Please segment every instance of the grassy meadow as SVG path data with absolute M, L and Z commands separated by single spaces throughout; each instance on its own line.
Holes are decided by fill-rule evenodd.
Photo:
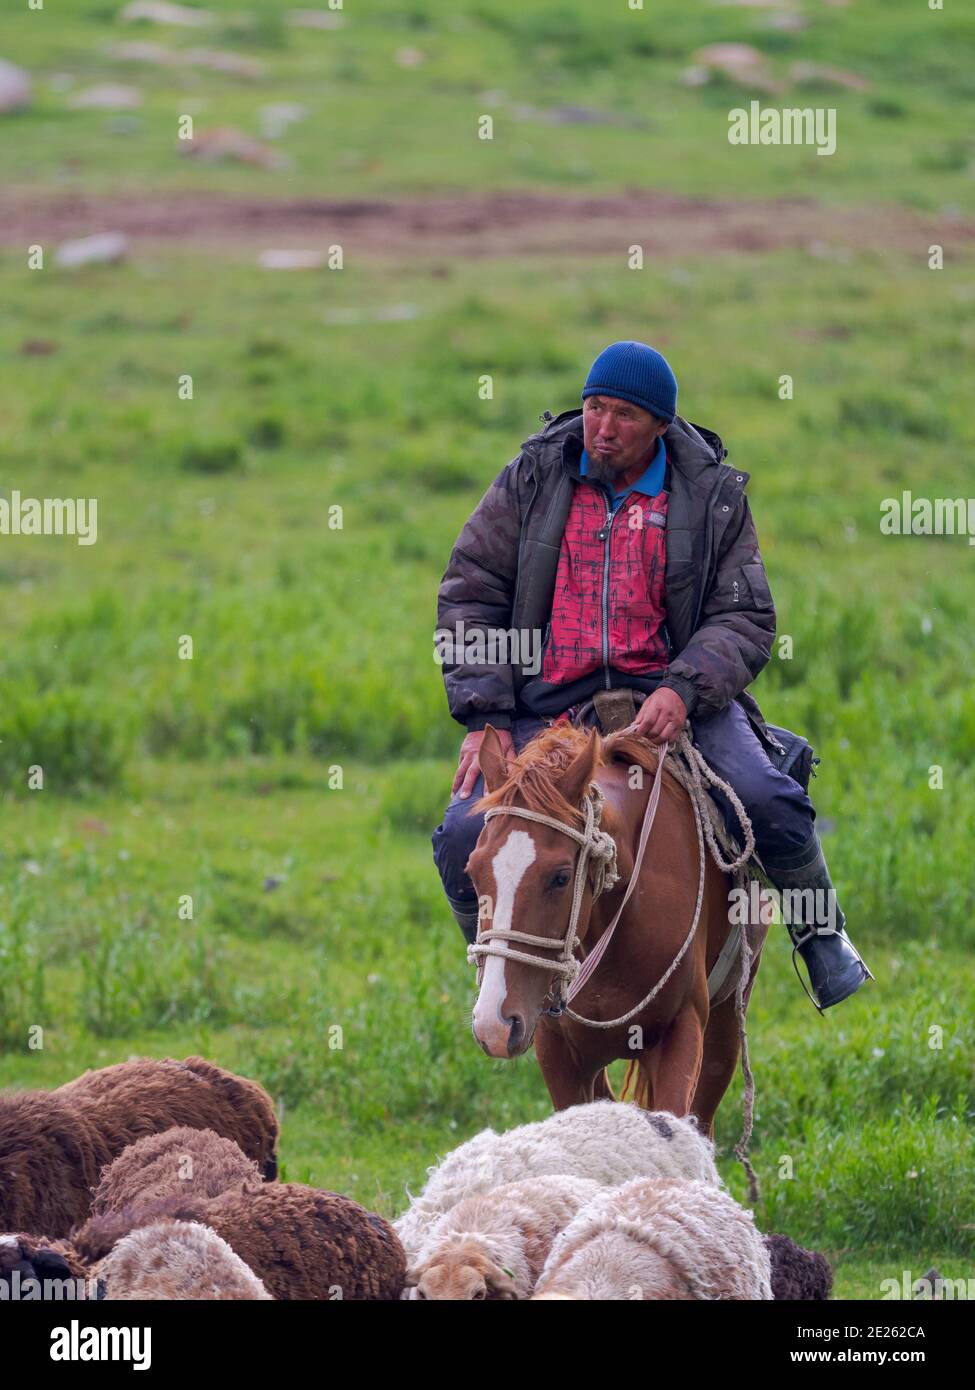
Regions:
M 9 22 L 2 55 L 33 73 L 35 106 L 3 121 L 3 184 L 20 206 L 79 191 L 114 199 L 199 190 L 253 198 L 472 195 L 508 188 L 586 194 L 630 188 L 739 199 L 807 198 L 864 208 L 863 244 L 687 256 L 678 244 L 634 273 L 624 255 L 489 258 L 347 251 L 347 268 L 278 275 L 256 267 L 254 246 L 140 240 L 124 265 L 29 272 L 23 244 L 0 245 L 0 494 L 97 498 L 98 541 L 0 535 L 0 1086 L 49 1086 L 131 1055 L 203 1055 L 262 1080 L 282 1109 L 284 1176 L 341 1190 L 386 1214 L 398 1213 L 434 1158 L 481 1127 L 515 1125 L 550 1109 L 535 1061 L 489 1062 L 469 1035 L 473 977 L 429 854 L 463 731 L 449 719 L 433 650 L 437 587 L 454 538 L 478 498 L 548 409 L 573 407 L 594 354 L 617 337 L 651 340 L 676 366 L 682 414 L 721 433 L 749 488 L 785 647 L 754 686 L 769 719 L 804 731 L 823 759 L 812 787 L 848 928 L 878 980 L 819 1018 L 796 981 L 784 929 L 769 943 L 748 1019 L 757 1096 L 752 1155 L 762 1185 L 757 1220 L 831 1256 L 839 1298 L 879 1298 L 884 1277 L 975 1277 L 975 929 L 975 722 L 972 551 L 964 537 L 881 536 L 881 500 L 891 496 L 963 497 L 971 490 L 972 413 L 959 387 L 973 344 L 972 244 L 949 230 L 972 212 L 972 148 L 962 110 L 974 87 L 958 14 L 890 0 L 795 4 L 808 28 L 776 31 L 762 9 L 664 3 L 604 20 L 586 3 L 350 6 L 334 32 L 293 31 L 276 5 L 210 5 L 218 23 L 204 34 L 119 24 L 105 0 L 76 0 L 69 15 L 26 11 Z M 777 75 L 798 59 L 847 67 L 871 79 L 868 91 L 812 90 L 801 99 L 836 103 L 842 135 L 837 154 L 728 147 L 726 111 L 754 94 L 723 81 L 688 89 L 679 80 L 696 47 L 723 39 L 756 45 Z M 196 164 L 176 151 L 175 120 L 192 98 L 206 122 L 256 130 L 258 105 L 305 102 L 309 113 L 278 142 L 293 162 L 287 171 Z M 135 40 L 236 50 L 267 65 L 259 78 L 120 62 L 107 47 Z M 580 101 L 619 120 L 578 126 L 513 114 L 486 151 L 470 134 L 488 89 L 543 110 Z M 136 117 L 68 111 L 62 76 L 136 83 L 146 99 Z M 906 210 L 945 218 L 946 270 L 928 269 L 928 245 L 889 247 L 885 225 Z M 717 1116 L 722 1171 L 739 1197 L 740 1075 Z

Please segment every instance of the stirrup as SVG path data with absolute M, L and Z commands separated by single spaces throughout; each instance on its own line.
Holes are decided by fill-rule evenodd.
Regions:
M 794 969 L 801 986 L 812 1004 L 820 1015 L 824 1015 L 825 1011 L 808 987 L 799 970 L 796 959 L 798 952 L 798 945 L 794 944 L 792 952 L 792 961 Z
M 808 928 L 804 935 L 793 937 L 791 927 L 789 933 L 793 941 L 792 959 L 794 968 L 805 993 L 819 1013 L 823 1014 L 826 1008 L 834 1007 L 856 993 L 868 979 L 876 978 L 863 959 L 858 949 L 844 930 L 840 928 L 832 932 L 821 932 Z M 839 936 L 852 953 L 856 962 L 865 974 L 850 991 L 824 1005 L 811 993 L 798 969 L 796 956 L 800 949 L 813 939 L 821 937 L 827 939 L 833 936 Z M 813 972 L 809 961 L 804 958 L 811 979 Z M 823 983 L 829 978 L 827 974 Z

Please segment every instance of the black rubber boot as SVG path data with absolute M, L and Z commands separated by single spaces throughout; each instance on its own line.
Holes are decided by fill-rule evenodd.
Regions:
M 798 949 L 807 966 L 812 990 L 818 1007 L 822 1010 L 841 1002 L 857 991 L 867 979 L 873 977 L 843 929 L 839 927 L 835 932 L 826 934 L 817 932 L 798 944 Z
M 448 899 L 449 906 L 468 945 L 475 944 L 478 931 L 478 914 L 476 900 L 473 905 Z
M 814 836 L 795 858 L 800 862 L 784 869 L 764 862 L 770 879 L 783 896 L 783 917 L 794 947 L 793 962 L 797 950 L 807 965 L 813 1002 L 820 1011 L 838 1004 L 856 992 L 872 975 L 845 931 L 845 917 L 839 906 L 818 835 Z

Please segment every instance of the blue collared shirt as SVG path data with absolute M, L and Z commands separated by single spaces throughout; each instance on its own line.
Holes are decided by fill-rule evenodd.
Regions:
M 658 435 L 657 449 L 650 464 L 639 479 L 619 493 L 612 492 L 611 509 L 614 514 L 631 491 L 637 490 L 651 497 L 655 496 L 663 489 L 666 472 L 666 452 L 663 437 Z M 588 474 L 588 456 L 583 448 L 579 471 L 584 478 Z

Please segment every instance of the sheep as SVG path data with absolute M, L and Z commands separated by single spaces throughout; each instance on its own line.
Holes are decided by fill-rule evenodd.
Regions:
M 390 1224 L 344 1196 L 291 1183 L 244 1183 L 210 1199 L 172 1195 L 92 1218 L 72 1236 L 72 1242 L 82 1259 L 92 1265 L 104 1259 L 117 1243 L 132 1232 L 159 1220 L 194 1221 L 207 1226 L 223 1239 L 265 1285 L 274 1300 L 398 1300 L 404 1287 L 406 1268 L 405 1251 Z
M 70 1297 L 84 1301 L 96 1301 L 104 1296 L 104 1285 L 93 1273 L 68 1241 L 50 1240 L 22 1233 L 0 1234 L 0 1301 L 34 1300 L 38 1298 L 63 1299 Z M 74 1281 L 74 1290 L 69 1295 L 66 1280 Z
M 219 1236 L 200 1223 L 165 1221 L 138 1229 L 115 1245 L 106 1258 L 91 1266 L 69 1241 L 48 1241 L 27 1235 L 0 1235 L 0 1298 L 86 1299 L 131 1300 L 167 1299 L 194 1300 L 270 1300 L 264 1285 Z M 76 1288 L 69 1294 L 64 1280 L 73 1280 Z
M 728 1193 L 709 1183 L 667 1178 L 639 1178 L 598 1194 L 557 1237 L 536 1286 L 534 1299 L 639 1300 L 771 1300 L 770 1255 L 762 1235 L 754 1225 L 752 1212 L 741 1208 Z
M 823 1254 L 804 1249 L 789 1237 L 781 1234 L 767 1234 L 765 1240 L 771 1263 L 771 1286 L 774 1299 L 780 1301 L 811 1300 L 828 1300 L 833 1282 L 832 1269 Z
M 194 1129 L 183 1126 L 146 1136 L 128 1147 L 103 1169 L 99 1183 L 93 1194 L 90 1211 L 93 1217 L 118 1211 L 134 1203 L 144 1203 L 169 1196 L 212 1198 L 245 1182 L 261 1182 L 261 1172 L 233 1140 L 222 1138 L 209 1129 Z
M 411 1300 L 487 1300 L 528 1299 L 555 1237 L 600 1189 L 598 1183 L 588 1178 L 551 1175 L 502 1185 L 489 1193 L 463 1199 L 435 1222 L 406 1276 Z
M 181 1061 L 140 1058 L 88 1073 L 54 1090 L 0 1094 L 0 1230 L 23 1231 L 54 1238 L 63 1236 L 88 1217 L 92 1188 L 97 1184 L 101 1168 L 137 1139 L 176 1126 L 207 1128 L 238 1141 L 245 1153 L 256 1161 L 264 1178 L 275 1178 L 278 1125 L 271 1099 L 258 1083 L 229 1073 L 197 1056 Z
M 428 1182 L 394 1225 L 411 1261 L 417 1255 L 434 1221 L 465 1198 L 490 1191 L 504 1183 L 537 1176 L 560 1174 L 590 1178 L 605 1186 L 615 1186 L 637 1176 L 687 1177 L 721 1186 L 714 1160 L 714 1144 L 697 1129 L 694 1117 L 678 1118 L 666 1112 L 648 1112 L 630 1103 L 602 1100 L 558 1111 L 543 1120 L 520 1126 L 501 1134 L 486 1128 L 448 1154 L 439 1164 L 428 1169 Z
M 105 1285 L 107 1301 L 127 1300 L 270 1301 L 271 1297 L 263 1283 L 221 1237 L 208 1227 L 197 1222 L 165 1220 L 139 1228 L 123 1238 L 94 1269 Z

